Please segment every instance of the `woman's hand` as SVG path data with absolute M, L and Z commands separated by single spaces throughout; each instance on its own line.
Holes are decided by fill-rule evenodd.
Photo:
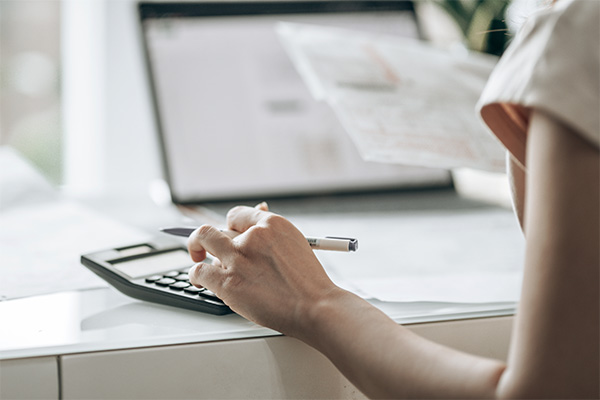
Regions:
M 188 247 L 194 261 L 203 261 L 207 251 L 219 259 L 213 264 L 200 263 L 190 269 L 190 281 L 197 286 L 203 286 L 214 292 L 237 313 L 255 322 L 299 339 L 323 353 L 354 384 L 370 398 L 492 398 L 498 378 L 504 367 L 502 363 L 468 355 L 425 340 L 397 324 L 381 311 L 361 298 L 334 285 L 326 274 L 305 238 L 289 221 L 268 211 L 264 205 L 254 207 L 236 207 L 228 213 L 228 228 L 242 234 L 233 238 L 213 227 L 205 225 L 197 229 L 189 238 Z
M 297 336 L 307 323 L 307 317 L 320 300 L 339 289 L 330 280 L 303 235 L 286 219 L 268 211 L 267 204 L 263 203 L 253 208 L 240 206 L 231 209 L 227 216 L 228 228 L 241 234 L 234 238 L 209 225 L 200 226 L 188 239 L 188 248 L 192 258 L 197 264 L 191 268 L 189 274 L 191 283 L 211 290 L 237 313 L 255 322 L 291 336 Z M 213 264 L 201 263 L 206 257 L 206 251 L 218 258 Z

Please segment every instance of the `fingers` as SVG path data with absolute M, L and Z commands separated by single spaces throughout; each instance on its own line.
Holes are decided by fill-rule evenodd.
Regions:
M 198 262 L 203 261 L 206 257 L 207 251 L 221 260 L 234 249 L 231 239 L 237 236 L 225 231 L 221 231 L 209 225 L 203 225 L 191 234 L 188 240 L 188 250 L 193 261 Z M 244 232 L 251 226 L 256 224 L 260 219 L 270 214 L 268 211 L 268 206 L 266 202 L 262 202 L 253 208 L 240 206 L 234 208 L 228 213 L 227 217 L 229 229 L 238 232 Z
M 219 230 L 209 225 L 203 225 L 197 229 L 189 236 L 187 244 L 189 253 L 193 261 L 198 262 L 203 261 L 206 257 L 206 252 L 210 253 L 221 260 L 228 258 L 230 254 L 234 251 L 234 247 L 231 241 L 231 238 Z
M 189 272 L 188 272 L 190 283 L 197 287 L 217 288 L 221 286 L 225 272 L 222 268 L 217 265 L 202 263 L 198 263 L 190 268 Z M 216 294 L 215 290 L 208 289 L 212 291 Z
M 259 209 L 263 211 L 269 211 L 269 207 L 267 203 L 263 201 L 255 206 L 254 208 Z
M 240 232 L 244 232 L 252 226 L 257 224 L 262 219 L 271 214 L 268 210 L 268 205 L 264 201 L 253 208 L 244 206 L 238 206 L 231 209 L 227 215 L 227 220 L 228 228 Z

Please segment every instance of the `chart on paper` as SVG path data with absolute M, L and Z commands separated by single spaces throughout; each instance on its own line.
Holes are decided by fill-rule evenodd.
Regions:
M 457 54 L 442 50 L 415 40 L 322 26 L 286 23 L 280 23 L 276 29 L 287 52 L 315 98 L 325 101 L 331 106 L 363 158 L 368 161 L 446 168 L 467 167 L 497 172 L 504 171 L 504 150 L 498 141 L 487 131 L 475 113 L 476 102 L 496 61 L 496 57 L 466 52 Z

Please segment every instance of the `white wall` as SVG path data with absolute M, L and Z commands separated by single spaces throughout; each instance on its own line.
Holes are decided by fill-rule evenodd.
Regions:
M 162 175 L 149 93 L 138 29 L 136 3 L 132 0 L 65 0 L 63 4 L 63 81 L 62 86 L 64 103 L 63 120 L 65 136 L 65 192 L 82 197 L 113 196 L 117 192 L 120 196 L 147 195 L 150 183 Z

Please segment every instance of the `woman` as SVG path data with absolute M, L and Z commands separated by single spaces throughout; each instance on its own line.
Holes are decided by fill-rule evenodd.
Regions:
M 370 397 L 401 398 L 494 398 L 599 398 L 599 245 L 600 171 L 598 18 L 600 14 L 600 2 L 564 0 L 530 18 L 499 63 L 480 101 L 480 111 L 484 120 L 508 150 L 514 205 L 526 238 L 526 255 L 523 287 L 508 362 L 504 362 L 463 353 L 428 341 L 398 325 L 364 300 L 334 285 L 329 279 L 300 232 L 284 218 L 269 212 L 264 203 L 254 208 L 236 207 L 228 213 L 228 228 L 244 233 L 233 240 L 212 226 L 202 226 L 189 239 L 188 247 L 195 262 L 203 261 L 207 250 L 221 261 L 213 265 L 199 263 L 190 270 L 191 282 L 213 291 L 238 313 L 253 321 L 299 339 L 325 354 L 349 380 Z

